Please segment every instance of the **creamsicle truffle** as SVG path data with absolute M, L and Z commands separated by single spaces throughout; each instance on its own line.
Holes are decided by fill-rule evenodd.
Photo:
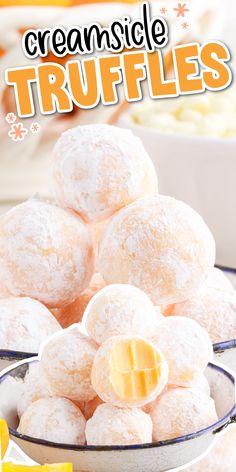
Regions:
M 124 445 L 148 443 L 152 442 L 152 422 L 150 416 L 137 408 L 125 408 L 123 409 L 107 404 L 98 406 L 92 418 L 87 421 L 85 433 L 88 446 L 89 445 Z
M 53 157 L 53 182 L 55 198 L 59 204 L 72 209 L 83 217 L 88 222 L 103 220 L 109 217 L 116 211 L 139 198 L 157 193 L 157 178 L 153 164 L 143 146 L 141 140 L 128 130 L 104 124 L 91 124 L 83 126 L 78 126 L 63 133 L 56 144 Z
M 105 402 L 121 407 L 129 407 L 142 406 L 148 403 L 157 397 L 162 391 L 167 383 L 168 377 L 168 366 L 166 361 L 160 350 L 148 340 L 140 336 L 129 335 L 111 337 L 103 343 L 98 350 L 95 356 L 92 371 L 92 385 L 98 396 Z
M 155 328 L 158 318 L 154 306 L 146 294 L 136 287 L 126 284 L 114 284 L 106 287 L 99 291 L 90 301 L 84 313 L 84 319 L 85 327 L 89 335 L 97 344 L 101 344 L 107 339 L 111 337 L 125 334 L 136 335 L 141 335 L 145 337 L 151 337 Z
M 189 386 L 200 391 L 209 396 L 210 396 L 210 386 L 208 381 L 204 374 L 200 374 L 195 377 Z M 146 412 L 146 413 L 150 413 L 151 409 L 155 406 L 156 400 L 155 398 L 155 400 L 142 407 L 142 410 Z M 170 389 L 175 389 L 181 387 L 178 385 L 167 385 L 163 391 L 162 393 Z
M 236 338 L 236 290 L 223 290 L 211 288 L 206 288 L 205 290 L 201 290 L 189 299 L 181 303 L 172 305 L 169 309 L 170 315 L 184 316 L 196 321 L 207 331 L 213 343 L 216 343 L 229 340 Z
M 26 297 L 10 297 L 12 298 L 0 299 L 0 349 L 6 349 L 33 353 L 37 353 L 42 342 L 47 338 L 61 329 L 61 327 L 57 321 L 51 313 L 43 304 L 36 300 Z
M 45 398 L 37 400 L 29 406 L 22 416 L 18 428 L 18 432 L 31 437 L 59 443 L 77 445 L 85 443 L 85 430 L 86 422 L 84 417 L 79 408 L 73 404 L 69 399 L 55 397 L 53 398 Z
M 209 362 L 213 357 L 213 350 L 210 338 L 207 332 L 196 322 L 187 318 L 178 316 L 180 317 L 168 317 L 159 322 L 157 329 L 152 341 L 161 351 L 164 355 L 167 361 L 169 369 L 169 376 L 168 383 L 173 385 L 186 386 L 190 385 L 197 375 L 203 373 Z
M 90 339 L 79 331 L 77 327 L 73 327 L 63 331 L 58 335 L 54 336 L 45 344 L 41 353 L 40 368 L 43 376 L 45 376 L 54 395 L 65 397 L 78 402 L 88 401 L 94 398 L 96 394 L 91 384 L 91 371 L 96 350 L 96 347 Z
M 99 270 L 105 280 L 108 284 L 115 283 L 128 283 L 136 286 L 148 294 L 155 305 L 179 302 L 188 298 L 196 292 L 205 281 L 214 264 L 215 256 L 215 245 L 214 240 L 208 228 L 199 214 L 182 202 L 170 197 L 157 195 L 141 199 L 121 210 L 111 219 L 100 242 L 99 251 Z
M 75 301 L 68 305 L 64 307 L 58 309 L 54 309 L 53 312 L 54 315 L 60 324 L 63 328 L 67 328 L 73 324 L 81 321 L 85 310 L 89 302 L 94 295 L 106 285 L 104 280 L 100 274 L 96 272 L 93 276 L 88 287 L 83 291 Z
M 24 379 L 23 387 L 22 387 L 20 396 L 19 397 L 17 405 L 17 411 L 19 418 L 20 418 L 30 405 L 35 401 L 42 398 L 52 397 L 53 396 L 46 378 L 42 377 L 42 373 L 40 371 L 40 367 L 39 362 L 33 362 L 29 365 L 29 369 Z
M 61 306 L 71 303 L 88 286 L 94 267 L 94 261 L 92 243 L 90 232 L 87 226 L 81 219 L 70 212 L 51 204 L 35 199 L 31 199 L 15 207 L 0 217 L 0 256 L 1 260 L 0 271 L 0 284 L 3 283 L 13 296 L 28 296 L 37 299 L 48 306 L 53 307 Z
M 185 469 L 184 468 L 185 472 L 232 472 L 236 470 L 236 426 L 232 425 L 219 436 L 211 449 L 201 460 L 190 466 Z
M 161 441 L 171 439 L 196 432 L 209 426 L 218 420 L 214 400 L 204 393 L 197 389 L 191 388 L 180 388 L 170 389 L 166 391 L 155 401 L 155 405 L 151 408 L 150 415 L 153 422 L 153 437 L 154 441 Z
M 214 288 L 224 290 L 234 290 L 234 288 L 231 282 L 224 273 L 223 271 L 215 267 L 214 266 L 210 272 L 205 284 L 204 284 L 203 288 Z
M 107 225 L 110 220 L 110 218 L 103 221 L 92 223 L 89 226 L 92 236 L 94 250 L 95 260 L 95 270 L 97 273 L 98 267 L 98 251 L 101 237 L 105 230 Z

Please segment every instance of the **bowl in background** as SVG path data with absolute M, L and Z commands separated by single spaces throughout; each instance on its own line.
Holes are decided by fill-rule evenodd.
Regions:
M 236 173 L 236 138 L 221 138 L 179 135 L 158 132 L 158 130 L 135 124 L 132 119 L 128 108 L 120 117 L 116 125 L 131 129 L 136 135 L 140 137 L 156 168 L 159 179 L 159 193 L 169 195 L 184 201 L 195 209 L 204 219 L 209 226 L 216 240 L 217 252 L 216 260 L 218 265 L 236 269 L 236 213 L 235 209 L 236 195 L 235 177 Z
M 18 424 L 16 407 L 1 412 L 7 421 L 10 431 L 11 438 L 21 449 L 24 453 L 39 464 L 50 463 L 73 462 L 74 472 L 105 472 L 109 471 L 118 472 L 125 470 L 125 472 L 163 472 L 183 465 L 195 459 L 207 449 L 213 441 L 216 433 L 220 432 L 227 424 L 235 421 L 235 380 L 233 375 L 222 366 L 211 363 L 206 370 L 206 375 L 210 384 L 212 397 L 214 398 L 219 419 L 216 423 L 200 431 L 171 440 L 141 445 L 121 446 L 76 446 L 68 444 L 59 444 L 22 435 L 16 431 Z M 4 388 L 4 395 L 8 394 L 3 384 L 11 377 L 18 379 L 24 379 L 30 363 L 26 362 L 11 369 L 0 377 L 0 398 Z M 17 389 L 14 390 L 17 398 Z

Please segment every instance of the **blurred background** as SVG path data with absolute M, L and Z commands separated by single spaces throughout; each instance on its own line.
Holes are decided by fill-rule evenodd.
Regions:
M 106 26 L 112 18 L 128 14 L 132 17 L 139 17 L 139 4 L 133 1 L 119 2 L 99 1 L 99 7 L 88 0 L 36 0 L 8 1 L 0 0 L 0 214 L 15 204 L 37 193 L 43 197 L 50 198 L 50 158 L 53 146 L 60 133 L 69 128 L 80 124 L 96 122 L 106 122 L 132 128 L 142 139 L 157 168 L 161 193 L 168 194 L 185 201 L 195 208 L 204 217 L 214 234 L 217 244 L 217 263 L 222 266 L 236 269 L 236 213 L 235 209 L 236 195 L 235 185 L 236 165 L 236 95 L 233 87 L 230 95 L 219 99 L 212 98 L 196 96 L 195 100 L 169 99 L 159 105 L 160 100 L 154 103 L 149 99 L 131 106 L 123 103 L 122 96 L 120 105 L 106 107 L 99 106 L 92 110 L 83 111 L 76 108 L 70 113 L 61 115 L 42 116 L 38 111 L 33 118 L 18 121 L 12 87 L 7 87 L 4 80 L 4 69 L 35 63 L 39 60 L 26 60 L 21 48 L 21 35 L 28 27 L 36 27 L 82 25 L 94 20 Z M 174 9 L 179 1 L 157 0 L 152 5 L 153 14 L 161 14 L 161 8 L 166 8 L 165 15 L 171 29 L 171 42 L 168 47 L 177 43 L 195 40 L 202 42 L 208 39 L 222 39 L 230 49 L 232 54 L 231 66 L 235 68 L 236 37 L 235 33 L 236 5 L 234 0 L 189 0 L 184 2 L 189 10 L 184 18 L 177 18 Z M 19 121 L 27 131 L 22 140 L 15 141 L 8 134 Z M 14 114 L 12 119 L 16 122 L 9 121 L 8 114 Z M 50 55 L 50 60 L 57 60 Z M 188 27 L 182 26 L 185 21 Z

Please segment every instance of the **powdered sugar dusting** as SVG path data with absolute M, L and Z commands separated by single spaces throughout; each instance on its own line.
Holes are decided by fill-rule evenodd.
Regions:
M 59 324 L 49 310 L 38 301 L 25 297 L 8 298 L 0 300 L 0 345 L 2 349 L 15 350 L 32 353 L 37 353 L 41 343 L 48 337 L 61 329 Z
M 208 364 L 212 360 L 213 352 L 211 342 L 209 337 L 206 331 L 194 321 L 183 317 L 170 317 L 166 318 L 158 324 L 158 328 L 152 340 L 155 345 L 162 351 L 168 363 L 169 369 L 169 376 L 168 383 L 173 385 L 186 386 L 190 385 L 196 376 L 203 373 Z
M 175 438 L 181 436 L 198 431 L 216 422 L 218 418 L 217 417 L 214 400 L 204 393 L 197 389 L 191 388 L 176 388 L 174 389 L 169 389 L 162 394 L 156 401 L 150 412 L 153 423 L 153 436 L 154 440 L 159 441 Z
M 40 364 L 42 375 L 45 375 L 51 389 L 55 395 L 62 396 L 77 401 L 88 401 L 97 395 L 91 385 L 91 371 L 95 354 L 96 354 L 96 347 L 92 341 L 86 336 L 79 332 L 77 326 L 72 329 L 65 330 L 49 340 L 44 347 Z
M 30 405 L 21 417 L 18 429 L 20 433 L 28 436 L 58 443 L 77 444 L 84 444 L 85 440 L 85 428 L 86 422 L 79 408 L 75 406 L 72 402 L 64 398 L 55 398 L 45 398 L 37 400 Z
M 92 124 L 71 129 L 62 134 L 54 148 L 53 165 L 53 181 L 55 196 L 58 202 L 62 205 L 73 209 L 89 221 L 97 221 L 106 219 L 119 209 L 141 197 L 157 193 L 157 179 L 154 167 L 151 160 L 146 152 L 140 139 L 133 135 L 131 131 L 103 124 Z
M 29 296 L 37 299 L 49 306 L 61 306 L 72 302 L 89 283 L 93 269 L 93 253 L 91 237 L 88 227 L 82 221 L 71 213 L 53 205 L 33 199 L 17 206 L 1 217 L 0 222 L 0 254 L 1 258 L 0 279 L 13 296 Z
M 215 256 L 215 244 L 212 236 L 208 228 L 200 216 L 187 205 L 170 197 L 160 196 L 155 196 L 139 200 L 117 213 L 110 221 L 101 240 L 99 250 L 99 269 L 107 283 L 129 283 L 142 289 L 150 296 L 154 304 L 172 303 L 186 299 L 194 293 L 205 281 L 214 264 Z
M 130 335 L 134 334 L 149 337 L 153 335 L 157 321 L 157 317 L 154 306 L 145 293 L 133 286 L 122 284 L 114 284 L 106 287 L 99 291 L 91 300 L 84 314 L 84 322 L 88 333 L 97 344 L 100 344 L 110 337 L 129 333 Z
M 236 291 L 230 288 L 230 290 L 211 287 L 206 286 L 203 289 L 199 291 L 188 300 L 181 303 L 175 304 L 167 309 L 170 315 L 185 316 L 194 320 L 206 329 L 213 343 L 224 341 L 236 338 Z

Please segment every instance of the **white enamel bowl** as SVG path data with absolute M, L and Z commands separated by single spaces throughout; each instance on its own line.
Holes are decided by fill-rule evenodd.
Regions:
M 141 445 L 96 447 L 92 446 L 77 446 L 66 444 L 58 444 L 25 436 L 16 432 L 17 424 L 16 407 L 1 412 L 8 423 L 12 440 L 22 449 L 24 453 L 39 464 L 49 463 L 72 462 L 74 467 L 74 472 L 122 472 L 163 472 L 183 465 L 193 460 L 205 451 L 212 442 L 216 434 L 228 424 L 235 421 L 235 380 L 232 374 L 221 366 L 214 364 L 209 364 L 206 373 L 211 389 L 211 393 L 216 403 L 216 407 L 219 418 L 218 422 L 200 431 L 172 440 Z M 6 396 L 4 383 L 8 377 L 23 378 L 28 370 L 29 361 L 22 365 L 11 369 L 0 377 L 0 399 L 2 390 Z M 17 391 L 15 394 L 17 399 Z
M 37 354 L 24 352 L 8 350 L 0 350 L 0 372 L 10 367 L 16 363 L 20 361 L 21 361 L 37 356 Z
M 236 171 L 236 139 L 230 139 L 187 136 L 161 133 L 154 129 L 135 124 L 132 120 L 129 109 L 121 115 L 117 124 L 122 127 L 132 129 L 135 134 L 140 137 L 157 170 L 159 181 L 159 190 L 161 194 L 169 195 L 186 202 L 200 213 L 209 226 L 216 240 L 217 252 L 217 264 L 225 267 L 236 268 L 236 213 L 235 209 L 236 193 L 235 179 Z

